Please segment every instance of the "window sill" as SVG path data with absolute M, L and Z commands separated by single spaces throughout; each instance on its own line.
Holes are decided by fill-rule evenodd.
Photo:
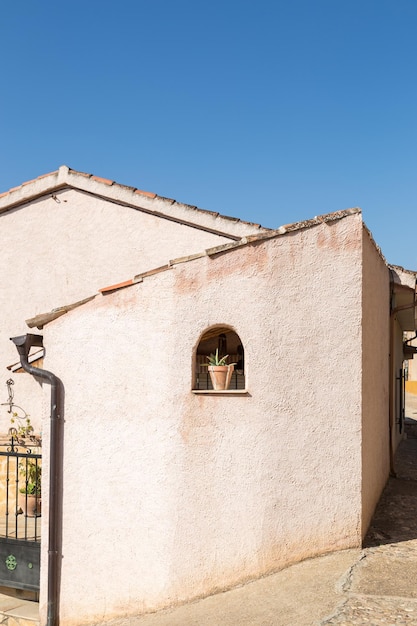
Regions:
M 211 390 L 199 390 L 193 389 L 190 391 L 194 394 L 199 395 L 248 395 L 248 390 L 246 389 L 241 389 L 215 390 L 209 389 Z

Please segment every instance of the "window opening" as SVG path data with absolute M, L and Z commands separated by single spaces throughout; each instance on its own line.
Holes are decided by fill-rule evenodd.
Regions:
M 208 357 L 212 354 L 218 354 L 219 359 L 228 355 L 227 360 L 228 365 L 234 363 L 234 370 L 231 377 L 230 384 L 228 388 L 232 390 L 245 390 L 244 349 L 242 343 L 237 333 L 229 327 L 216 326 L 209 329 L 203 334 L 198 345 L 195 356 L 194 381 L 193 389 L 198 390 L 212 390 L 213 386 L 208 369 L 209 362 Z

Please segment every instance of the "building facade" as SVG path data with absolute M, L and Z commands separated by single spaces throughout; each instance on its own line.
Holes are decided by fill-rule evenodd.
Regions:
M 59 588 L 55 598 L 62 625 L 101 623 L 116 617 L 136 615 L 186 602 L 267 574 L 299 560 L 339 549 L 360 546 L 394 461 L 395 450 L 401 437 L 397 372 L 404 360 L 402 331 L 415 329 L 415 274 L 388 267 L 356 208 L 269 230 L 233 221 L 228 235 L 222 230 L 228 219 L 203 215 L 204 228 L 180 224 L 186 240 L 176 249 L 173 240 L 147 255 L 129 254 L 117 273 L 110 233 L 106 249 L 107 269 L 80 287 L 82 272 L 74 274 L 73 290 L 51 306 L 47 298 L 23 314 L 31 333 L 42 335 L 46 353 L 39 366 L 59 376 L 63 387 L 58 488 L 60 501 Z M 43 466 L 40 610 L 45 617 L 48 601 L 48 531 L 51 493 L 47 470 L 51 461 L 49 387 L 26 373 L 19 375 L 19 392 L 42 409 Z M 213 391 L 204 381 L 204 360 L 216 348 L 227 351 L 236 364 L 235 383 L 226 391 Z M 82 192 L 83 208 L 93 221 L 81 246 L 87 246 L 96 224 L 107 220 L 99 210 L 96 216 Z M 158 242 L 158 231 L 166 226 L 156 215 L 141 245 Z M 59 195 L 60 204 L 71 203 L 80 191 L 64 188 Z M 190 239 L 190 231 L 198 230 L 198 240 Z M 29 209 L 35 211 L 38 200 L 32 200 Z M 94 181 L 101 188 L 107 183 Z

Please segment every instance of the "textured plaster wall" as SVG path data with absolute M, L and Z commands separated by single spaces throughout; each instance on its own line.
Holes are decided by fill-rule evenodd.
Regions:
M 56 201 L 50 196 L 0 215 L 2 242 L 0 253 L 0 264 L 4 281 L 1 297 L 2 332 L 20 334 L 28 331 L 23 321 L 35 315 L 89 296 L 100 288 L 125 280 L 139 273 L 167 263 L 169 259 L 196 252 L 229 241 L 222 237 L 160 218 L 92 196 L 80 191 L 67 189 L 56 193 Z M 15 350 L 11 347 L 9 351 L 15 359 Z M 233 233 L 233 222 L 229 227 Z
M 362 308 L 363 312 L 362 327 L 362 341 L 363 351 L 362 366 L 363 370 L 362 387 L 362 519 L 362 536 L 365 535 L 378 500 L 389 474 L 389 329 L 390 283 L 389 270 L 366 229 L 363 230 L 362 292 Z
M 0 381 L 0 403 L 7 400 L 6 380 L 12 375 L 4 367 L 18 361 L 17 351 L 8 338 L 28 332 L 25 320 L 36 315 L 90 296 L 103 287 L 131 278 L 136 274 L 167 263 L 170 259 L 189 254 L 230 241 L 226 238 L 160 218 L 98 198 L 81 191 L 67 189 L 56 193 L 54 198 L 50 195 L 0 215 L 2 242 L 0 250 L 0 265 L 2 273 L 2 288 L 0 294 L 0 341 L 3 377 Z M 15 401 L 29 413 L 36 427 L 40 428 L 39 417 L 48 399 L 42 404 L 38 383 L 26 374 L 13 374 Z M 0 432 L 4 432 L 10 425 L 6 407 L 0 407 Z M 236 224 L 230 219 L 229 232 L 250 232 L 250 225 Z M 192 217 L 198 222 L 201 213 L 195 212 Z M 152 204 L 145 197 L 143 203 Z M 191 215 L 184 211 L 184 219 Z M 208 219 L 202 214 L 203 221 Z
M 65 387 L 65 440 L 64 519 L 61 610 L 63 626 L 158 609 L 229 587 L 319 553 L 361 544 L 361 279 L 362 222 L 359 214 L 211 258 L 201 258 L 145 280 L 141 284 L 97 299 L 45 327 L 48 355 L 44 365 L 62 377 Z M 202 332 L 219 322 L 234 327 L 245 347 L 247 395 L 196 395 L 192 393 L 192 356 Z M 46 584 L 46 566 L 42 571 L 42 585 Z

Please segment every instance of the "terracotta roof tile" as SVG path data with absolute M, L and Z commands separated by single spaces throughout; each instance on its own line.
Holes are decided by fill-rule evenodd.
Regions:
M 152 198 L 152 199 L 157 197 L 157 194 L 150 192 L 149 192 L 134 188 L 134 193 L 146 196 Z
M 112 185 L 114 184 L 114 181 L 104 178 L 96 176 L 91 176 L 91 179 L 111 186 Z
M 262 229 L 260 225 L 256 224 L 231 216 L 223 215 L 218 212 L 210 211 L 176 201 L 175 199 L 169 198 L 131 186 L 122 185 L 112 180 L 76 170 L 63 165 L 57 170 L 41 175 L 31 180 L 27 181 L 0 194 L 0 199 L 23 188 L 27 189 L 32 183 L 48 177 L 58 176 L 56 181 L 52 180 L 50 187 L 57 187 L 72 186 L 71 176 L 78 176 L 93 180 L 97 183 L 112 187 L 128 190 L 137 195 L 146 197 L 152 199 L 157 199 L 171 205 L 177 205 L 181 208 L 198 212 L 202 214 L 209 215 L 220 220 L 228 220 L 237 224 L 240 223 Z M 11 199 L 10 208 L 27 200 L 27 196 L 25 199 L 21 198 Z M 228 237 L 230 233 L 224 233 L 220 230 L 209 231 L 217 234 Z M 38 189 L 32 197 L 39 196 L 50 191 L 43 192 Z M 2 211 L 8 210 L 9 206 L 3 206 Z M 159 212 L 160 217 L 167 217 L 167 215 Z M 190 225 L 187 221 L 180 218 L 184 224 Z M 78 186 L 74 178 L 74 187 Z M 201 225 L 202 229 L 208 226 Z M 263 229 L 266 231 L 271 229 Z
M 0 193 L 0 197 L 6 196 L 7 195 L 24 187 L 34 183 L 39 180 L 52 175 L 58 173 L 58 170 L 54 170 L 56 171 L 46 173 L 39 176 L 33 179 L 31 179 L 27 181 L 25 181 L 19 185 L 8 189 L 7 191 Z
M 92 174 L 83 172 L 69 168 L 69 172 L 72 173 L 88 178 L 91 178 L 92 176 Z
M 104 293 L 108 293 L 106 292 L 118 290 L 134 284 L 133 278 L 125 281 L 99 289 L 99 292 Z
M 127 190 L 132 192 L 132 193 L 136 191 L 136 187 L 122 184 L 120 183 L 115 183 L 119 188 Z M 141 192 L 144 193 L 148 193 L 146 192 Z
M 162 200 L 171 204 L 174 204 L 178 202 L 174 199 L 162 196 L 157 195 L 158 198 Z
M 37 177 L 35 180 L 39 180 L 54 174 L 56 174 L 60 171 L 58 170 L 54 170 L 54 171 L 43 174 Z
M 44 178 L 58 173 L 58 170 L 54 170 L 56 171 L 46 173 L 39 176 L 33 179 L 24 182 L 20 185 L 17 187 L 10 189 L 9 192 L 13 191 L 13 190 L 21 188 L 21 187 L 29 185 L 35 182 Z

